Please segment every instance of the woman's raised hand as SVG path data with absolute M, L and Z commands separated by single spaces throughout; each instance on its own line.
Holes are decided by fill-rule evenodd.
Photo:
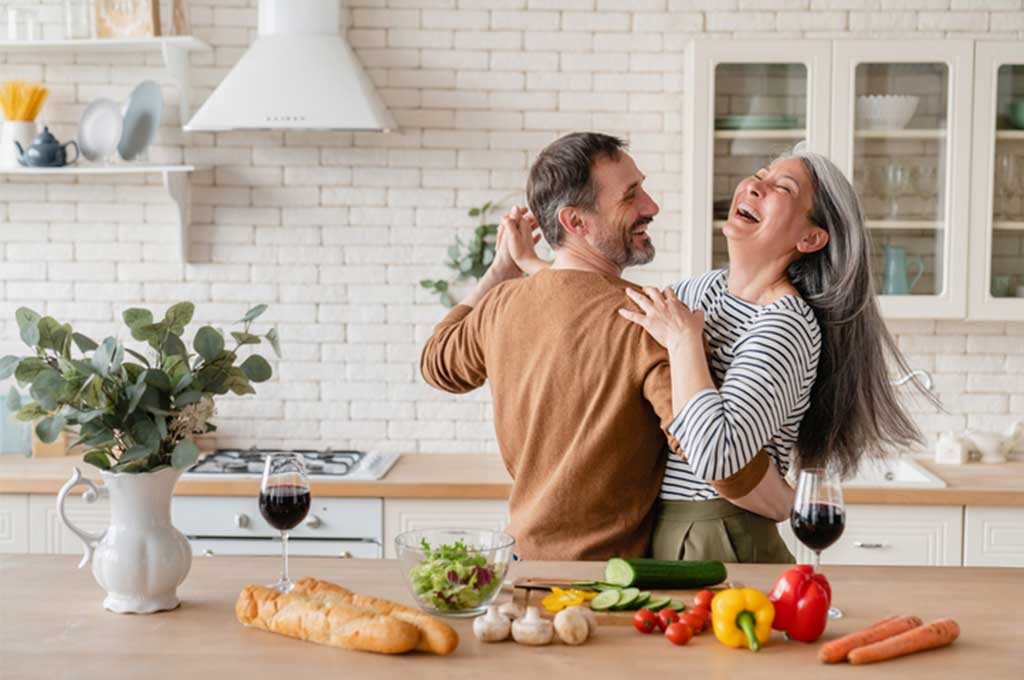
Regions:
M 692 311 L 680 301 L 670 287 L 662 291 L 652 287 L 644 287 L 642 293 L 626 288 L 626 295 L 639 306 L 643 313 L 639 313 L 625 309 L 617 310 L 621 316 L 643 327 L 659 344 L 671 350 L 679 344 L 696 342 L 703 348 L 704 311 Z
M 525 207 L 513 206 L 502 218 L 498 234 L 499 242 L 506 246 L 510 255 L 521 270 L 530 275 L 549 265 L 537 255 L 534 247 L 541 237 L 540 233 L 533 233 L 539 229 L 539 225 L 535 217 Z

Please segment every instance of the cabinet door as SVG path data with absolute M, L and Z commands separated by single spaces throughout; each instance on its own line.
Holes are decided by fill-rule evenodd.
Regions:
M 852 565 L 951 566 L 961 565 L 962 506 L 848 505 L 846 509 L 846 524 L 843 534 L 837 542 L 822 552 L 821 564 Z M 796 540 L 788 523 L 780 523 L 779 528 L 785 542 L 793 549 L 798 563 L 813 563 L 814 553 Z
M 964 566 L 974 566 L 1024 567 L 1024 508 L 1002 507 L 978 507 L 968 506 L 965 515 L 964 552 Z
M 971 208 L 971 268 L 969 317 L 976 319 L 1008 320 L 1024 318 L 1024 56 L 1019 42 L 978 42 L 975 55 L 973 144 Z
M 969 41 L 943 40 L 939 41 L 835 41 L 833 54 L 832 159 L 853 181 L 861 198 L 872 241 L 875 282 L 886 318 L 963 318 L 966 313 L 966 273 L 970 187 L 971 93 L 973 44 Z
M 684 241 L 691 246 L 684 249 L 683 276 L 690 276 L 725 265 L 727 256 L 722 230 L 734 190 L 741 179 L 757 171 L 802 140 L 810 149 L 828 152 L 830 46 L 828 41 L 799 40 L 799 49 L 781 48 L 778 42 L 714 40 L 693 40 L 687 54 L 684 128 L 691 136 L 684 145 L 685 182 L 684 195 Z
M 29 496 L 25 494 L 0 494 L 0 553 L 28 553 L 30 544 L 29 535 L 30 526 L 29 521 Z
M 35 553 L 66 554 L 80 554 L 83 550 L 83 543 L 64 524 L 56 511 L 56 495 L 31 495 L 29 505 L 31 530 L 30 543 L 30 552 Z M 84 501 L 81 494 L 69 495 L 66 500 L 65 509 L 70 519 L 81 529 L 91 532 L 101 532 L 109 526 L 110 511 L 109 498 L 104 495 L 92 502 Z
M 397 535 L 405 531 L 430 528 L 480 528 L 496 530 L 503 530 L 509 525 L 508 502 L 503 500 L 409 499 L 395 499 L 385 498 L 384 503 L 384 533 L 385 537 L 384 552 L 386 558 L 396 558 L 394 540 Z

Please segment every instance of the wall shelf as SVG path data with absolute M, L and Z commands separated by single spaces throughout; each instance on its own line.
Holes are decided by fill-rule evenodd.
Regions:
M 939 231 L 945 228 L 944 223 L 931 220 L 866 220 L 866 227 L 875 230 L 926 230 Z
M 1024 130 L 996 130 L 996 140 L 1020 141 L 1024 141 Z
M 1024 231 L 1024 221 L 997 221 L 993 223 L 993 229 L 997 231 Z
M 806 137 L 806 130 L 802 129 L 755 129 L 733 130 L 720 130 L 716 129 L 714 133 L 715 139 L 731 140 L 738 139 L 797 139 Z
M 120 174 L 162 174 L 163 184 L 171 199 L 177 206 L 178 224 L 178 250 L 181 261 L 187 261 L 188 249 L 188 235 L 190 224 L 190 173 L 197 169 L 193 165 L 155 165 L 140 164 L 108 165 L 88 165 L 84 164 L 50 168 L 0 168 L 0 176 L 15 177 L 19 176 L 34 177 L 115 175 Z
M 895 130 L 857 130 L 854 136 L 858 139 L 944 139 L 948 132 L 944 129 L 897 129 Z

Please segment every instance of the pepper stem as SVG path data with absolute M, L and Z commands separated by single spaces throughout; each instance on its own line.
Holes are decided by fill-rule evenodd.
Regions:
M 744 610 L 737 616 L 736 621 L 737 626 L 746 634 L 749 649 L 757 653 L 760 647 L 760 643 L 755 634 L 755 625 L 756 621 L 754 615 L 749 611 Z

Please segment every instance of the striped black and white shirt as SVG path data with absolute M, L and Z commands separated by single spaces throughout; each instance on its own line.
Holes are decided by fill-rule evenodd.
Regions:
M 685 461 L 671 451 L 660 493 L 662 500 L 706 500 L 719 496 L 708 481 L 727 478 L 747 465 L 763 447 L 782 475 L 786 474 L 802 417 L 808 409 L 811 388 L 814 383 L 821 346 L 821 331 L 811 308 L 797 295 L 785 296 L 767 306 L 748 303 L 730 294 L 727 289 L 727 271 L 718 269 L 675 285 L 675 293 L 689 308 L 705 311 L 704 334 L 710 346 L 710 369 L 719 389 L 703 389 L 689 400 L 668 428 L 680 443 L 686 457 Z

